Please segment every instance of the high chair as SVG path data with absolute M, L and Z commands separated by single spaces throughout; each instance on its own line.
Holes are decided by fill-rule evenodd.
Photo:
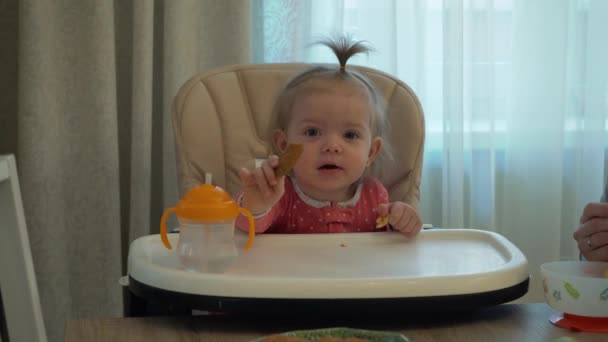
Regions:
M 496 233 L 470 229 L 423 230 L 414 240 L 396 232 L 337 234 L 261 234 L 249 250 L 242 252 L 226 272 L 220 275 L 207 272 L 189 272 L 180 266 L 176 252 L 163 247 L 159 235 L 144 236 L 132 242 L 129 252 L 129 273 L 123 284 L 128 287 L 125 315 L 149 315 L 151 303 L 159 304 L 159 311 L 152 313 L 186 314 L 194 310 L 228 313 L 308 314 L 340 315 L 365 312 L 371 315 L 389 314 L 397 318 L 404 312 L 459 310 L 499 304 L 514 300 L 527 292 L 529 280 L 526 257 L 512 243 Z M 233 195 L 240 190 L 239 169 L 251 165 L 254 159 L 267 157 L 271 148 L 263 141 L 276 95 L 290 78 L 312 66 L 305 64 L 258 64 L 226 66 L 193 76 L 179 90 L 173 102 L 172 117 L 175 138 L 178 182 L 181 198 L 191 189 L 205 183 L 206 173 L 213 174 L 213 183 Z M 418 208 L 425 131 L 423 111 L 416 95 L 405 83 L 387 74 L 370 68 L 350 66 L 357 69 L 374 82 L 386 100 L 391 130 L 390 142 L 394 152 L 394 164 L 381 165 L 378 177 L 389 190 L 390 201 L 400 200 Z M 235 234 L 235 243 L 243 247 L 247 238 L 245 234 Z M 178 244 L 178 234 L 168 234 L 172 244 Z
M 181 197 L 193 187 L 204 183 L 206 171 L 213 173 L 213 183 L 225 189 L 233 196 L 240 188 L 239 169 L 256 158 L 267 158 L 271 148 L 263 141 L 275 98 L 280 90 L 294 75 L 312 66 L 307 64 L 251 64 L 222 67 L 195 75 L 180 88 L 173 102 L 172 113 L 176 152 L 178 183 Z M 376 175 L 387 188 L 391 201 L 401 200 L 418 208 L 425 132 L 423 111 L 416 95 L 410 87 L 400 80 L 386 73 L 366 67 L 348 66 L 361 72 L 374 82 L 386 101 L 391 131 L 390 141 L 394 150 L 394 164 L 382 166 L 383 174 Z

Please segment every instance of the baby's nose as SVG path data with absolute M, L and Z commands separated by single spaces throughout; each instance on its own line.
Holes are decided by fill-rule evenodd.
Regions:
M 329 138 L 326 142 L 323 147 L 323 151 L 325 152 L 329 152 L 338 153 L 342 151 L 342 147 L 340 143 L 339 139 L 331 138 Z
M 328 145 L 326 146 L 324 151 L 327 152 L 337 152 L 335 153 L 339 152 L 339 147 L 336 145 L 334 145 L 330 146 Z

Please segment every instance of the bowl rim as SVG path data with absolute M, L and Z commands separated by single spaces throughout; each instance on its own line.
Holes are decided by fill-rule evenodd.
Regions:
M 561 272 L 549 269 L 552 266 L 562 264 L 577 264 L 577 266 L 582 267 L 586 265 L 604 265 L 608 271 L 608 262 L 597 261 L 577 260 L 563 260 L 557 261 L 547 262 L 540 265 L 540 269 L 542 274 L 546 274 L 552 276 L 556 276 L 561 278 L 566 277 L 573 279 L 587 281 L 594 281 L 601 280 L 606 281 L 608 278 L 600 276 L 588 276 L 577 274 L 573 274 L 566 272 Z

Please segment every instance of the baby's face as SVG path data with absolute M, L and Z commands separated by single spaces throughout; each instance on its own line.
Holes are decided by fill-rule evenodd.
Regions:
M 303 152 L 294 168 L 294 174 L 302 190 L 308 195 L 319 200 L 340 201 L 349 199 L 353 194 L 353 185 L 362 175 L 381 147 L 381 139 L 372 137 L 370 125 L 372 115 L 366 91 L 358 87 L 346 85 L 337 85 L 324 89 L 319 89 L 297 98 L 293 105 L 287 132 L 287 143 L 303 144 Z

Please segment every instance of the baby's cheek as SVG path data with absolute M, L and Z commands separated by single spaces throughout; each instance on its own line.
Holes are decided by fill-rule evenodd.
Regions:
M 312 165 L 310 160 L 310 156 L 303 152 L 295 164 L 293 169 L 295 173 L 301 173 L 303 169 Z

